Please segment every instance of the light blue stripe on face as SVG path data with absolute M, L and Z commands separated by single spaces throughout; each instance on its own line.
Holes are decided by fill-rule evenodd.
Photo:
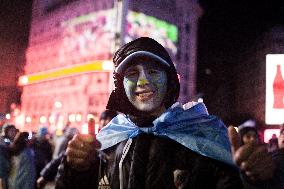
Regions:
M 108 125 L 109 126 L 103 128 L 96 138 L 102 143 L 102 150 L 106 149 L 126 139 L 135 137 L 141 133 L 150 133 L 160 137 L 169 138 L 200 154 L 229 164 L 233 164 L 227 132 L 226 128 L 222 122 L 214 116 L 208 116 L 203 104 L 198 104 L 189 109 L 185 110 L 179 107 L 174 108 L 169 110 L 153 121 L 154 127 L 140 128 L 132 122 L 126 116 L 121 114 L 114 118 Z

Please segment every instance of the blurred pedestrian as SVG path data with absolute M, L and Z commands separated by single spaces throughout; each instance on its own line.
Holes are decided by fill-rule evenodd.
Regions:
M 30 135 L 26 132 L 18 132 L 15 138 L 15 139 L 11 145 L 11 155 L 12 153 L 11 162 L 11 168 L 9 176 L 9 189 L 34 189 L 35 185 L 35 178 L 36 176 L 35 169 L 34 154 L 31 148 L 28 147 L 28 135 Z
M 8 181 L 9 175 L 11 168 L 12 165 L 11 160 L 11 144 L 14 140 L 15 137 L 17 133 L 17 130 L 15 126 L 11 124 L 5 123 L 2 128 L 2 132 L 0 138 L 0 174 L 1 186 L 6 189 L 8 188 Z
M 49 134 L 48 131 L 47 127 L 41 127 L 38 132 L 35 140 L 32 145 L 32 147 L 34 151 L 35 157 L 36 174 L 36 178 L 37 180 L 40 176 L 40 173 L 42 169 L 46 166 L 47 163 L 51 161 L 53 152 L 51 143 L 49 142 L 48 135 Z
M 2 145 L 0 143 L 0 188 L 3 189 L 8 189 L 8 180 L 11 163 L 10 165 L 10 156 L 6 144 Z
M 268 152 L 272 152 L 271 153 L 276 151 L 279 147 L 278 146 L 278 139 L 276 135 L 277 134 L 273 134 L 271 138 L 272 139 L 269 139 L 267 146 Z
M 4 123 L 2 130 L 2 134 L 0 138 L 0 143 L 3 144 L 5 143 L 6 145 L 10 145 L 13 141 L 17 133 L 17 127 L 16 129 L 15 125 L 6 123 L 5 125 Z
M 68 127 L 65 131 L 63 137 L 64 137 L 62 141 L 59 145 L 59 151 L 57 152 L 58 154 L 54 157 L 57 157 L 53 159 L 41 170 L 40 175 L 40 176 L 37 180 L 37 188 L 41 189 L 44 188 L 47 183 L 55 181 L 56 176 L 58 169 L 58 168 L 65 153 L 68 143 L 78 131 L 76 128 L 72 127 Z
M 118 113 L 115 111 L 109 110 L 105 110 L 101 113 L 99 121 L 100 124 L 99 127 L 99 131 L 104 127 L 116 116 L 117 116 Z
M 7 121 L 5 114 L 1 113 L 0 114 L 0 134 L 2 131 L 3 126 Z

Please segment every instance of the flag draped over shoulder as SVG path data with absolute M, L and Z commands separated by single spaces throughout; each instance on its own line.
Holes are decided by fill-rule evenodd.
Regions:
M 133 138 L 142 133 L 149 133 L 159 137 L 169 138 L 179 143 L 193 151 L 201 155 L 208 157 L 233 165 L 233 162 L 230 147 L 230 143 L 228 138 L 227 129 L 222 121 L 215 116 L 209 115 L 205 106 L 203 103 L 196 103 L 188 108 L 184 105 L 183 107 L 178 103 L 176 103 L 164 113 L 153 121 L 153 125 L 141 128 L 134 124 L 126 115 L 122 114 L 117 115 L 112 121 L 97 134 L 97 138 L 101 143 L 101 151 L 115 145 L 122 141 Z

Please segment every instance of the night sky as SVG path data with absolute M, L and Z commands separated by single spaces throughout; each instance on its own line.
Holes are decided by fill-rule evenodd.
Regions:
M 261 36 L 275 26 L 284 26 L 284 7 L 281 1 L 255 1 L 236 1 L 232 0 L 228 1 L 224 0 L 217 1 L 201 0 L 199 1 L 204 10 L 204 16 L 200 19 L 199 30 L 197 62 L 197 91 L 204 99 L 210 113 L 217 115 L 223 115 L 230 111 L 233 112 L 238 102 L 233 102 L 236 94 L 235 87 L 240 84 L 236 80 L 236 75 L 242 72 L 246 72 L 245 68 L 250 65 L 247 61 L 247 57 L 256 55 L 254 54 L 249 54 L 260 42 Z M 256 90 L 253 88 L 243 88 L 243 90 Z M 252 80 L 255 78 L 242 78 L 245 80 L 249 79 Z M 242 119 L 249 116 L 245 115 Z M 240 69 L 244 65 L 244 69 Z
M 280 25 L 284 26 L 283 24 L 284 18 L 284 6 L 278 1 L 258 1 L 258 3 L 252 3 L 252 1 L 216 1 L 200 0 L 200 3 L 205 10 L 205 13 L 201 19 L 199 27 L 198 52 L 198 71 L 200 82 L 198 85 L 198 90 L 204 88 L 202 81 L 203 79 L 207 80 L 205 75 L 202 79 L 201 74 L 205 74 L 205 70 L 209 69 L 217 72 L 221 73 L 231 69 L 225 69 L 239 63 L 240 54 L 247 51 L 251 46 L 255 45 L 259 36 L 268 30 L 273 26 Z M 218 77 L 221 74 L 217 74 Z M 220 79 L 225 77 L 220 77 Z

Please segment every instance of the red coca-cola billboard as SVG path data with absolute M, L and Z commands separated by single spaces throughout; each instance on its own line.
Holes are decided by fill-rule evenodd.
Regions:
M 284 123 L 284 69 L 284 54 L 268 54 L 266 57 L 266 103 L 265 120 L 266 124 L 280 124 Z

